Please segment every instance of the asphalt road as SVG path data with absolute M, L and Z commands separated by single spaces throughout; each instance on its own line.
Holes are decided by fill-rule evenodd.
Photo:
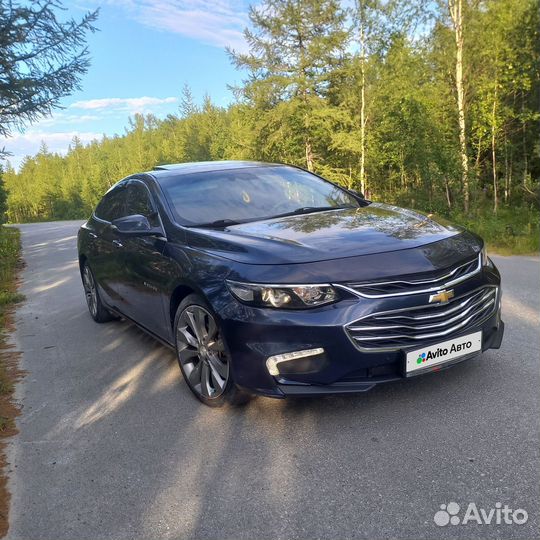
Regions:
M 22 225 L 25 261 L 21 290 L 28 298 L 17 312 L 16 342 L 23 354 L 22 367 L 28 372 L 16 391 L 24 409 L 17 422 L 21 432 L 9 444 L 11 504 L 10 539 L 182 538 L 339 539 L 537 538 L 539 522 L 539 350 L 540 259 L 532 257 L 493 257 L 503 274 L 506 335 L 502 349 L 439 373 L 379 387 L 368 393 L 355 396 L 289 400 L 256 399 L 243 409 L 211 410 L 194 399 L 183 382 L 173 354 L 127 322 L 96 325 L 88 315 L 76 261 L 76 221 Z M 489 511 L 497 502 L 528 511 L 527 524 L 476 524 L 437 526 L 433 517 L 441 504 L 459 502 L 462 512 L 469 501 Z

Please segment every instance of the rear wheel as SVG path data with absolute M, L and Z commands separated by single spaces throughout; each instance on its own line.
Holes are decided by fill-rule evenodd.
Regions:
M 94 276 L 89 266 L 85 262 L 83 269 L 82 275 L 85 294 L 88 307 L 90 314 L 95 321 L 99 323 L 107 322 L 116 319 L 116 318 L 110 311 L 106 309 L 101 301 Z
M 191 390 L 200 401 L 212 407 L 219 407 L 227 404 L 234 405 L 240 405 L 249 401 L 250 396 L 238 388 L 234 382 L 231 367 L 231 360 L 218 323 L 210 308 L 203 299 L 196 295 L 190 295 L 181 302 L 176 314 L 175 321 L 176 348 L 178 361 L 185 380 Z

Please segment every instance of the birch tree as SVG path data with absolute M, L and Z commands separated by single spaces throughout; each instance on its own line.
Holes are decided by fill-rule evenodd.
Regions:
M 453 26 L 455 38 L 455 81 L 459 131 L 459 143 L 461 167 L 462 182 L 463 204 L 465 212 L 468 213 L 470 204 L 469 171 L 466 130 L 465 107 L 465 96 L 463 70 L 463 59 L 464 47 L 463 28 L 464 24 L 463 9 L 464 0 L 448 0 L 448 8 Z

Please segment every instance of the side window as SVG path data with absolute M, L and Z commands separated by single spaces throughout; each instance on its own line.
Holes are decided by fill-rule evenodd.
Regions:
M 123 187 L 118 187 L 106 194 L 98 205 L 95 211 L 95 215 L 101 219 L 110 222 L 125 215 L 125 188 Z
M 142 215 L 148 218 L 151 225 L 154 226 L 159 226 L 159 219 L 152 203 L 148 189 L 142 182 L 136 181 L 129 183 L 126 189 L 127 193 L 126 200 L 127 205 L 126 210 L 126 215 Z

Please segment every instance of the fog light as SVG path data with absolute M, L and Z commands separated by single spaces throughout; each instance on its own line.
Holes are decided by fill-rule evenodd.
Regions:
M 279 363 L 286 362 L 303 358 L 313 356 L 319 355 L 324 353 L 324 348 L 316 348 L 314 349 L 310 349 L 286 353 L 270 356 L 266 361 L 266 365 L 268 370 L 271 375 L 276 376 L 280 374 L 278 366 Z

